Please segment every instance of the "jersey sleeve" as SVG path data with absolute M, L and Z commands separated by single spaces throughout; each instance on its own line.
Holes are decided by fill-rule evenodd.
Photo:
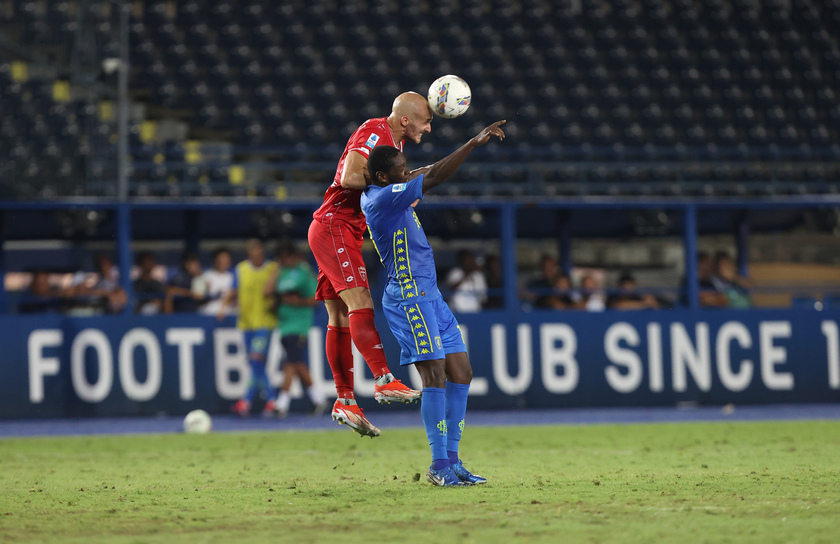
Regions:
M 349 142 L 347 147 L 348 151 L 354 151 L 359 153 L 368 159 L 374 147 L 383 140 L 383 134 L 379 133 L 375 128 L 372 127 L 367 130 L 361 130 L 355 133 Z
M 376 203 L 379 213 L 388 216 L 395 215 L 402 212 L 411 206 L 414 201 L 423 198 L 423 175 L 422 175 L 408 182 L 399 184 L 394 184 L 383 187 L 377 196 Z

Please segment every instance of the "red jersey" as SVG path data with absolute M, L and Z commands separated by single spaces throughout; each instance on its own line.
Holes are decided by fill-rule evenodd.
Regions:
M 334 180 L 325 193 L 324 201 L 321 207 L 313 213 L 313 218 L 321 223 L 327 220 L 338 219 L 346 222 L 361 234 L 366 229 L 366 222 L 360 208 L 361 190 L 346 189 L 341 186 L 340 182 L 346 159 L 350 152 L 357 152 L 368 158 L 372 149 L 377 145 L 382 144 L 393 146 L 402 151 L 404 141 L 395 142 L 387 122 L 387 117 L 366 120 L 351 136 L 339 161 Z

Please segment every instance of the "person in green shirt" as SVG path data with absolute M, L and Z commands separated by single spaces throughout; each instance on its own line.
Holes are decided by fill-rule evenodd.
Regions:
M 325 396 L 319 387 L 313 383 L 307 363 L 306 350 L 308 333 L 313 324 L 314 307 L 317 303 L 315 296 L 317 281 L 316 276 L 311 266 L 304 260 L 302 255 L 291 242 L 283 241 L 278 244 L 276 256 L 279 267 L 265 285 L 265 295 L 274 295 L 277 307 L 277 324 L 285 354 L 283 361 L 284 380 L 276 404 L 276 410 L 279 417 L 285 417 L 288 413 L 291 400 L 289 392 L 295 377 L 299 377 L 314 407 L 314 414 L 321 415 L 327 407 Z

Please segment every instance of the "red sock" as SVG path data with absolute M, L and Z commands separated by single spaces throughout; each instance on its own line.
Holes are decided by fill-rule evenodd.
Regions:
M 345 382 L 349 385 L 348 396 L 343 398 L 355 398 L 354 393 L 354 368 L 355 364 L 353 350 L 353 344 L 349 327 L 339 328 L 340 335 L 339 342 L 341 371 Z
M 326 354 L 334 379 L 338 398 L 354 399 L 353 360 L 350 330 L 346 328 L 328 326 L 325 340 Z
M 380 336 L 374 324 L 374 309 L 366 308 L 353 311 L 348 314 L 352 339 L 357 348 L 364 358 L 376 379 L 389 371 Z

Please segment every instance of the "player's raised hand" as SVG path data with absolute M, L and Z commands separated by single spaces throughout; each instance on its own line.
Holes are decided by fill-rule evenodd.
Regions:
M 468 155 L 476 148 L 482 146 L 488 142 L 491 136 L 497 136 L 500 140 L 504 139 L 505 135 L 500 126 L 507 121 L 501 120 L 487 127 L 453 153 L 433 164 L 429 169 L 423 180 L 423 193 L 427 192 L 449 178 L 457 169 Z
M 502 120 L 496 122 L 482 130 L 482 131 L 472 139 L 477 146 L 483 146 L 488 142 L 491 136 L 495 136 L 502 140 L 506 137 L 500 126 L 506 122 L 506 120 Z

